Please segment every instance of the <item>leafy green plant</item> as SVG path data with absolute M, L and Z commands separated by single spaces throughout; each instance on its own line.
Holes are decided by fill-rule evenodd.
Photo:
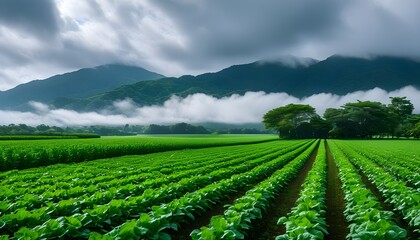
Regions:
M 242 197 L 238 199 L 225 211 L 223 216 L 213 216 L 210 225 L 202 227 L 193 231 L 191 234 L 192 239 L 196 240 L 201 239 L 243 239 L 246 231 L 250 229 L 252 221 L 262 218 L 264 212 L 266 212 L 271 199 L 275 197 L 280 190 L 294 177 L 318 145 L 318 143 L 313 143 L 311 146 L 289 163 L 279 170 L 278 170 L 270 177 L 260 183 L 250 190 Z
M 13 171 L 4 173 L 11 177 L 3 178 L 0 195 L 3 200 L 0 206 L 7 214 L 0 215 L 0 233 L 12 234 L 25 227 L 45 238 L 57 237 L 87 238 L 93 230 L 102 229 L 111 229 L 131 219 L 139 217 L 142 212 L 146 212 L 154 205 L 159 205 L 180 197 L 191 191 L 197 190 L 206 186 L 272 161 L 281 155 L 293 156 L 304 150 L 311 143 L 307 141 L 292 141 L 280 143 L 272 142 L 252 145 L 218 148 L 161 153 L 149 155 L 142 157 L 124 157 L 120 159 L 110 159 L 88 162 L 81 164 L 54 166 L 22 171 L 14 176 Z M 266 168 L 261 167 L 258 174 L 262 177 Z M 188 202 L 184 197 L 180 202 L 185 207 Z M 272 168 L 281 164 L 286 159 L 280 159 Z M 157 172 L 163 167 L 165 173 Z M 53 228 L 54 224 L 58 224 L 59 228 Z M 31 188 L 32 184 L 39 187 Z M 218 200 L 215 194 L 212 198 Z M 180 216 L 185 213 L 180 212 Z
M 216 138 L 214 137 L 202 138 L 198 142 L 196 138 L 177 137 L 157 138 L 115 138 L 93 139 L 72 139 L 52 140 L 0 141 L 0 147 L 3 151 L 0 155 L 0 172 L 15 169 L 24 169 L 41 166 L 46 166 L 59 163 L 66 163 L 81 162 L 104 158 L 114 157 L 128 155 L 135 155 L 175 150 L 224 146 L 258 143 L 272 141 L 276 138 L 271 136 L 258 138 L 252 137 L 224 137 Z
M 344 214 L 349 224 L 350 232 L 347 237 L 351 239 L 407 239 L 407 232 L 392 221 L 392 212 L 384 211 L 381 207 L 379 203 L 370 190 L 366 189 L 357 171 L 346 157 L 345 153 L 338 148 L 335 141 L 329 141 L 331 150 L 339 170 L 339 177 L 341 181 L 344 194 L 345 206 Z
M 278 220 L 278 224 L 286 224 L 286 234 L 282 235 L 276 237 L 276 240 L 307 239 L 315 240 L 318 239 L 323 239 L 328 233 L 326 229 L 327 225 L 325 217 L 326 206 L 325 202 L 327 178 L 327 168 L 325 144 L 321 141 L 315 161 L 304 183 L 295 207 L 292 210 L 287 217 L 283 217 Z
M 351 144 L 346 144 L 346 148 L 350 148 L 351 150 L 356 152 L 365 158 L 377 164 L 382 167 L 400 180 L 412 185 L 415 189 L 420 190 L 420 172 L 418 172 L 418 167 L 413 169 L 413 164 L 415 166 L 419 164 L 414 162 L 410 163 L 410 157 L 392 154 L 391 157 L 389 154 L 385 154 L 385 152 L 382 148 L 380 149 L 368 149 L 357 145 Z
M 155 223 L 159 223 L 157 228 L 154 224 L 151 230 L 148 222 L 137 220 L 136 225 L 137 227 L 149 229 L 143 234 L 137 237 L 141 238 L 148 238 L 145 236 L 154 236 L 157 234 L 164 233 L 164 230 L 171 228 L 173 229 L 173 224 L 180 224 L 194 218 L 194 215 L 201 213 L 207 209 L 211 208 L 216 202 L 220 202 L 224 197 L 234 192 L 247 186 L 248 184 L 257 182 L 263 179 L 268 174 L 274 172 L 279 168 L 298 156 L 304 151 L 305 157 L 309 150 L 313 150 L 314 143 L 311 148 L 307 145 L 306 145 L 283 155 L 262 165 L 257 166 L 250 171 L 231 176 L 229 179 L 225 179 L 213 184 L 211 184 L 197 191 L 189 193 L 182 197 L 174 200 L 170 203 L 152 207 L 152 211 L 148 213 L 151 222 Z M 119 238 L 123 224 L 110 232 L 106 235 Z M 296 175 L 296 172 L 291 173 Z
M 415 227 L 415 231 L 420 232 L 420 196 L 420 192 L 411 188 L 406 186 L 406 183 L 398 180 L 392 175 L 385 171 L 380 167 L 362 155 L 359 154 L 355 151 L 347 146 L 339 145 L 343 150 L 350 161 L 360 168 L 371 182 L 375 185 L 385 200 L 387 202 L 394 206 L 395 209 L 401 213 L 411 226 Z

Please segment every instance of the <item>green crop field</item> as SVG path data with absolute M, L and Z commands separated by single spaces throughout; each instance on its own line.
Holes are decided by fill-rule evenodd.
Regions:
M 99 139 L 0 141 L 2 165 L 0 176 L 0 239 L 249 239 L 420 239 L 420 142 L 405 140 L 275 140 L 277 136 L 238 136 L 200 135 L 202 136 L 112 137 Z
M 106 137 L 99 139 L 73 139 L 51 140 L 30 140 L 0 141 L 0 171 L 15 169 L 24 169 L 39 166 L 45 166 L 53 164 L 62 163 L 80 162 L 97 159 L 129 155 L 149 153 L 190 148 L 198 148 L 231 145 L 269 141 L 277 138 L 271 135 L 246 135 L 242 136 L 238 135 L 181 135 L 179 136 L 156 136 L 152 137 L 148 136 L 135 137 Z

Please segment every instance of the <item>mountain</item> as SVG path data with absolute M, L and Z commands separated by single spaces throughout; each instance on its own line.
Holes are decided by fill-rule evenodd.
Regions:
M 99 66 L 94 68 L 85 68 L 76 71 L 54 76 L 43 80 L 37 80 L 19 85 L 12 89 L 6 91 L 0 92 L 0 108 L 7 109 L 26 108 L 27 101 L 38 101 L 47 103 L 53 101 L 64 104 L 78 98 L 84 98 L 111 90 L 122 85 L 135 83 L 140 81 L 149 80 L 153 80 L 165 77 L 164 76 L 153 72 L 148 71 L 140 67 L 112 64 Z
M 384 56 L 371 59 L 366 59 L 350 57 L 337 56 L 333 56 L 325 60 L 311 66 L 306 69 L 301 76 L 302 82 L 302 87 L 296 91 L 296 96 L 307 96 L 315 93 L 328 92 L 341 95 L 360 90 L 369 90 L 378 87 L 388 91 L 395 90 L 410 85 L 420 89 L 420 62 L 411 59 L 405 58 Z
M 70 100 L 66 103 L 54 102 L 54 106 L 79 110 L 98 110 L 110 105 L 113 101 L 128 98 L 141 105 L 160 104 L 167 100 L 173 95 L 184 97 L 190 94 L 203 93 L 219 97 L 227 96 L 236 93 L 242 94 L 248 91 L 285 92 L 297 97 L 302 97 L 324 92 L 342 95 L 359 90 L 367 90 L 377 87 L 390 91 L 409 85 L 420 88 L 420 63 L 410 59 L 395 57 L 378 57 L 371 59 L 337 56 L 332 56 L 322 61 L 306 61 L 302 64 L 286 64 L 282 61 L 260 61 L 248 64 L 232 66 L 218 72 L 204 74 L 196 76 L 183 76 L 179 78 L 165 78 L 154 81 L 144 81 L 129 85 L 125 85 L 110 91 L 84 99 Z

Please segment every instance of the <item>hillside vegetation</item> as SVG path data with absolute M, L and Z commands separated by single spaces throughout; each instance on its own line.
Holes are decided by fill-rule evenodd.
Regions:
M 72 100 L 68 98 L 74 99 L 87 97 L 111 90 L 125 84 L 130 84 L 145 80 L 152 80 L 164 77 L 163 75 L 148 71 L 139 67 L 129 66 L 114 64 L 104 65 L 93 68 L 86 68 L 76 71 L 54 76 L 43 80 L 37 80 L 24 84 L 19 85 L 12 89 L 0 93 L 0 108 L 7 109 L 28 109 L 28 101 L 38 101 L 48 103 L 54 100 L 56 103 L 65 104 Z
M 376 87 L 389 91 L 410 85 L 420 88 L 420 63 L 408 59 L 392 57 L 379 57 L 371 60 L 356 58 L 333 56 L 325 60 L 314 63 L 310 66 L 302 65 L 291 67 L 278 62 L 256 62 L 248 64 L 232 66 L 216 73 L 208 73 L 196 76 L 183 76 L 179 78 L 165 78 L 154 81 L 144 81 L 129 85 L 125 85 L 110 91 L 92 97 L 64 102 L 55 101 L 54 106 L 62 108 L 89 111 L 101 109 L 112 104 L 114 101 L 129 98 L 139 105 L 161 104 L 174 95 L 184 97 L 196 93 L 202 93 L 218 97 L 229 96 L 234 93 L 242 94 L 248 91 L 284 92 L 297 97 L 309 96 L 313 94 L 325 92 L 342 95 L 355 91 L 372 89 Z

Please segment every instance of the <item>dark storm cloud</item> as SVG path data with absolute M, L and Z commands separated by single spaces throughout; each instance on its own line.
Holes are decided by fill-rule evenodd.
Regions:
M 327 38 L 320 42 L 312 42 L 312 49 L 317 48 L 319 53 L 328 53 L 332 54 L 337 53 L 348 55 L 367 57 L 377 55 L 389 55 L 416 58 L 420 55 L 420 46 L 418 43 L 420 40 L 420 29 L 417 24 L 420 20 L 420 1 L 407 0 L 401 1 L 384 0 L 382 1 L 368 1 L 356 0 L 351 2 L 342 13 L 340 17 L 343 23 L 342 28 L 337 28 L 336 34 L 331 38 Z
M 304 57 L 325 58 L 334 54 L 339 54 L 359 56 L 382 55 L 393 55 L 415 57 L 420 55 L 420 29 L 417 24 L 420 20 L 420 1 L 391 1 L 387 0 L 379 1 L 365 1 L 361 0 L 345 1 L 335 1 L 331 0 L 319 1 L 287 0 L 282 1 L 268 0 L 258 1 L 244 0 L 222 1 L 158 0 L 149 2 L 168 15 L 184 38 L 186 48 L 171 44 L 160 48 L 162 56 L 177 61 L 181 61 L 187 69 L 204 69 L 209 66 L 222 66 L 276 56 L 291 54 Z
M 59 14 L 56 8 L 53 0 L 38 0 L 34 1 L 20 0 L 2 0 L 0 3 L 0 24 L 8 26 L 10 28 L 17 28 L 25 32 L 29 32 L 32 34 L 39 36 L 47 35 L 49 37 L 53 34 L 57 33 L 59 29 Z
M 217 61 L 231 59 L 239 60 L 245 58 L 254 59 L 272 54 L 288 54 L 287 49 L 300 44 L 311 39 L 319 39 L 331 37 L 341 25 L 340 14 L 346 5 L 346 1 L 335 1 L 331 0 L 319 1 L 310 1 L 294 0 L 280 1 L 272 0 L 262 1 L 242 0 L 224 1 L 220 0 L 212 1 L 191 1 L 185 0 L 177 1 L 173 0 L 169 1 L 150 1 L 170 17 L 186 39 L 189 48 L 180 49 L 172 45 L 161 49 L 162 54 L 173 59 L 181 58 L 191 66 L 204 67 L 209 61 L 200 61 L 204 59 Z
M 4 90 L 17 84 L 38 78 L 42 79 L 58 73 L 74 70 L 80 68 L 115 62 L 133 64 L 170 76 L 186 74 L 197 74 L 210 71 L 216 71 L 234 64 L 246 63 L 262 59 L 274 59 L 290 55 L 323 59 L 334 54 L 358 56 L 387 55 L 406 56 L 420 58 L 420 29 L 417 25 L 420 21 L 420 0 L 354 0 L 348 1 L 326 0 L 263 0 L 259 1 L 249 0 L 122 0 L 118 1 L 102 0 L 77 1 L 73 0 L 40 0 L 36 1 L 14 0 L 2 0 L 0 5 L 0 74 L 12 77 L 7 81 L 0 81 L 0 89 Z
M 12 67 L 17 64 L 24 64 L 29 62 L 32 60 L 27 57 L 21 52 L 17 49 L 10 48 L 9 46 L 3 45 L 0 42 L 0 62 L 2 67 Z M 0 32 L 0 37 L 2 36 Z
M 0 89 L 7 89 L 25 81 L 32 80 L 29 76 L 35 76 L 38 74 L 32 74 L 40 71 L 39 66 L 45 61 L 37 55 L 41 53 L 53 51 L 52 44 L 60 30 L 59 26 L 61 23 L 58 10 L 54 1 L 46 0 L 29 1 L 21 0 L 4 0 L 0 2 L 0 62 L 2 79 L 0 79 Z

